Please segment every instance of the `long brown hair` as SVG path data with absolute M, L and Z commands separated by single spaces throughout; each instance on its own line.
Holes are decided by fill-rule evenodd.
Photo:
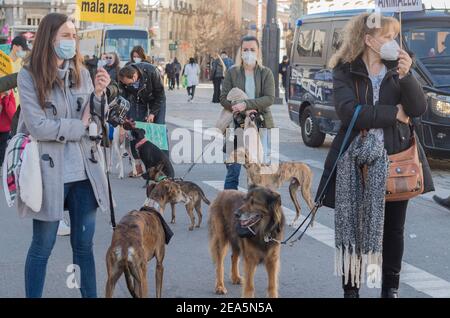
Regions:
M 147 61 L 147 57 L 146 55 L 143 47 L 138 45 L 138 46 L 133 47 L 132 51 L 130 53 L 130 61 L 133 62 L 133 54 L 136 53 L 137 53 L 142 60 L 142 62 Z
M 34 42 L 32 50 L 25 60 L 25 65 L 32 75 L 41 107 L 44 107 L 45 101 L 52 89 L 55 82 L 58 82 L 57 71 L 58 67 L 57 62 L 57 56 L 54 47 L 54 43 L 57 33 L 61 26 L 70 19 L 67 15 L 59 13 L 50 13 L 43 18 L 39 25 Z M 76 54 L 72 59 L 74 66 L 72 74 L 72 81 L 75 87 L 79 87 L 81 83 L 81 78 L 82 58 L 79 51 L 78 42 L 77 45 Z
M 378 13 L 371 14 L 367 13 L 364 13 L 352 18 L 346 25 L 342 31 L 342 42 L 341 46 L 335 54 L 331 58 L 329 64 L 329 68 L 335 68 L 340 63 L 350 63 L 357 59 L 362 54 L 366 48 L 366 43 L 365 39 L 366 35 L 371 35 L 373 36 L 378 33 L 385 34 L 390 31 L 392 26 L 397 34 L 400 32 L 400 26 L 399 21 L 392 17 L 387 17 L 383 16 Z M 368 19 L 373 19 L 381 24 L 373 27 L 369 27 Z

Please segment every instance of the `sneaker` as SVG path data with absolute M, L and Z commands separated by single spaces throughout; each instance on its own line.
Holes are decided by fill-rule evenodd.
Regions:
M 68 226 L 64 220 L 61 220 L 59 223 L 57 234 L 59 236 L 66 236 L 70 235 L 71 231 L 70 227 Z

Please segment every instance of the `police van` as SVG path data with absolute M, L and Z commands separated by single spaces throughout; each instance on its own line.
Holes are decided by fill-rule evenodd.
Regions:
M 332 70 L 327 67 L 328 61 L 341 45 L 341 31 L 351 17 L 368 11 L 366 10 L 351 10 L 307 15 L 298 20 L 294 37 L 289 74 L 288 104 L 290 119 L 301 127 L 302 141 L 309 147 L 320 147 L 324 142 L 326 135 L 336 135 L 340 127 L 340 122 L 337 116 L 333 102 Z M 445 10 L 423 10 L 425 11 L 403 13 L 403 44 L 405 49 L 415 54 L 415 61 L 412 70 L 423 86 L 428 100 L 428 110 L 421 118 L 415 119 L 415 127 L 420 140 L 427 153 L 433 157 L 449 159 L 450 155 L 450 13 Z M 386 14 L 393 17 L 397 14 Z

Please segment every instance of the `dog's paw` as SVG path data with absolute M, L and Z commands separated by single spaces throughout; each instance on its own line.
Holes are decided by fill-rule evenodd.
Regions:
M 217 286 L 215 292 L 217 293 L 215 294 L 222 295 L 228 294 L 227 293 L 227 289 L 223 286 Z
M 199 224 L 194 227 L 199 228 L 202 226 Z
M 241 277 L 237 276 L 239 277 L 234 277 L 230 280 L 232 280 L 232 284 L 235 285 L 241 285 L 242 280 Z
M 194 230 L 194 226 L 190 226 L 189 229 L 189 231 L 193 231 Z
M 177 223 L 176 222 L 175 219 L 172 219 L 170 223 L 173 224 Z

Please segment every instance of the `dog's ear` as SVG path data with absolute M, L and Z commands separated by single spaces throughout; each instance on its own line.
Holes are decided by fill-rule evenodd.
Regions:
M 164 167 L 165 167 L 164 163 L 161 163 L 157 165 L 156 170 L 158 172 L 162 172 L 164 171 Z

